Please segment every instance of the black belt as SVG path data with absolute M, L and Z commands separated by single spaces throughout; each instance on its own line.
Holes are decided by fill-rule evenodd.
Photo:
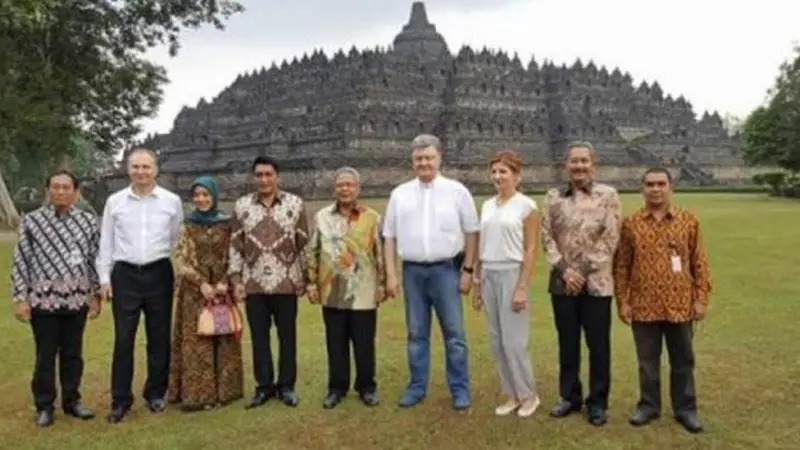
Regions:
M 403 260 L 403 263 L 407 264 L 416 265 L 420 266 L 427 267 L 446 264 L 451 265 L 456 267 L 460 267 L 463 261 L 464 256 L 463 253 L 459 253 L 459 254 L 451 258 L 444 259 L 435 261 L 419 261 Z
M 131 263 L 124 261 L 116 261 L 115 264 L 119 265 L 126 268 L 131 269 L 138 271 L 146 271 L 157 268 L 165 264 L 170 262 L 170 258 L 163 258 L 155 261 L 143 264 L 137 264 Z

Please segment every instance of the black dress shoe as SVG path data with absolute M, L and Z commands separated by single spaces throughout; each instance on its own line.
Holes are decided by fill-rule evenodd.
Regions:
M 54 420 L 54 416 L 52 411 L 43 410 L 37 413 L 36 421 L 36 425 L 41 428 L 49 427 L 53 424 Z
M 581 404 L 574 404 L 568 401 L 562 399 L 557 402 L 555 406 L 551 409 L 550 414 L 551 417 L 560 418 L 565 417 L 574 412 L 577 412 L 581 410 Z
M 588 408 L 587 413 L 587 421 L 591 424 L 595 426 L 604 426 L 607 422 L 607 417 L 606 410 L 602 408 L 593 406 Z
M 629 423 L 633 426 L 642 426 L 646 425 L 650 423 L 659 417 L 658 413 L 649 409 L 643 408 L 637 408 L 637 410 L 633 413 L 629 419 Z
M 676 414 L 675 418 L 688 432 L 693 433 L 700 433 L 704 431 L 703 427 L 697 416 L 697 413 L 693 411 L 689 411 Z
M 83 420 L 92 420 L 95 416 L 94 412 L 90 409 L 84 406 L 78 402 L 64 407 L 64 414 Z
M 323 405 L 323 409 L 332 409 L 336 407 L 343 399 L 344 395 L 337 392 L 330 392 L 324 400 Z
M 379 398 L 375 392 L 365 392 L 360 394 L 360 398 L 362 403 L 367 406 L 372 407 L 379 405 Z
M 295 407 L 299 404 L 299 399 L 296 393 L 292 390 L 286 390 L 280 393 L 280 398 L 281 402 L 286 406 Z
M 124 418 L 128 411 L 128 409 L 118 407 L 114 407 L 110 412 L 107 417 L 107 421 L 112 424 L 121 422 Z
M 250 400 L 245 406 L 245 409 L 251 409 L 256 408 L 262 406 L 269 400 L 271 396 L 268 392 L 257 391 Z
M 150 411 L 154 413 L 158 413 L 164 411 L 166 407 L 166 402 L 162 399 L 152 399 L 147 402 L 147 406 Z

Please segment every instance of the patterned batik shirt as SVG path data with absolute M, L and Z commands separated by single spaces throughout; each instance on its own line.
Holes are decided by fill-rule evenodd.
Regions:
M 308 223 L 305 206 L 301 198 L 288 192 L 280 191 L 272 205 L 265 205 L 255 193 L 239 198 L 235 204 L 231 224 L 232 231 L 229 255 L 229 273 L 233 281 L 242 281 L 247 294 L 296 294 L 304 291 L 306 284 L 307 265 L 305 255 L 305 248 L 309 240 Z
M 699 224 L 696 216 L 688 211 L 672 207 L 660 221 L 645 209 L 638 211 L 623 220 L 620 243 L 614 261 L 615 296 L 619 307 L 626 305 L 631 306 L 631 317 L 633 321 L 642 322 L 664 321 L 676 323 L 688 322 L 695 319 L 693 304 L 697 302 L 707 306 L 712 287 L 710 273 Z
M 81 310 L 96 293 L 99 287 L 98 276 L 94 265 L 98 252 L 100 233 L 96 217 L 89 213 L 73 207 L 65 212 L 57 212 L 53 206 L 45 206 L 23 216 L 20 225 L 18 239 L 14 253 L 11 275 L 14 302 L 30 301 L 32 308 L 48 312 Z
M 569 267 L 579 272 L 587 279 L 586 290 L 590 296 L 604 297 L 613 295 L 612 261 L 619 239 L 621 216 L 621 203 L 617 192 L 612 186 L 594 182 L 585 187 L 585 191 L 589 197 L 587 202 L 578 203 L 572 187 L 551 189 L 546 194 L 542 211 L 541 240 L 548 262 L 552 268 L 551 275 L 550 292 L 556 295 L 564 295 L 563 271 Z
M 356 205 L 348 215 L 343 215 L 335 203 L 318 211 L 315 217 L 311 241 L 308 247 L 309 277 L 311 288 L 316 290 L 323 305 L 330 308 L 360 310 L 374 309 L 383 298 L 385 273 L 382 245 L 379 236 L 381 225 L 380 213 L 363 205 Z

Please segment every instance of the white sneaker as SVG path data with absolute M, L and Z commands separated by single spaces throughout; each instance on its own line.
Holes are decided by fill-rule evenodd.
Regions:
M 522 404 L 517 411 L 517 415 L 520 417 L 529 417 L 533 415 L 538 408 L 540 404 L 540 400 L 537 396 L 533 402 L 528 405 Z
M 500 416 L 507 416 L 511 414 L 519 408 L 520 404 L 514 401 L 511 401 L 499 406 L 495 409 L 495 415 Z

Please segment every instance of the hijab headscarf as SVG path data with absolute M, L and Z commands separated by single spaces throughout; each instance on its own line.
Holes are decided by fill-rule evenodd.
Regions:
M 205 211 L 201 211 L 195 207 L 187 216 L 187 220 L 191 223 L 201 225 L 213 225 L 228 221 L 231 217 L 223 211 L 219 209 L 219 187 L 213 177 L 209 176 L 200 176 L 192 183 L 190 192 L 193 192 L 196 187 L 202 187 L 208 191 L 211 197 L 212 201 L 211 207 Z

